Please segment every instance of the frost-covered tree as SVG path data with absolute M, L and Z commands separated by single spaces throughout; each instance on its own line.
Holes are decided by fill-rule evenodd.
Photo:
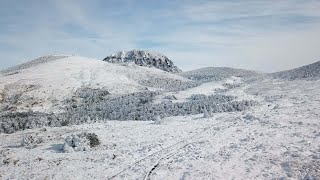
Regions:
M 203 113 L 204 114 L 203 117 L 205 118 L 209 118 L 210 116 L 206 108 L 204 108 Z
M 7 111 L 0 113 L 0 133 L 12 133 L 19 130 L 29 129 L 46 126 L 65 126 L 75 124 L 80 124 L 88 122 L 104 121 L 109 120 L 154 120 L 158 115 L 162 118 L 167 116 L 192 115 L 204 113 L 203 110 L 205 107 L 209 118 L 214 113 L 223 112 L 242 111 L 253 105 L 258 104 L 253 101 L 235 101 L 235 97 L 218 94 L 209 96 L 201 95 L 193 95 L 184 102 L 180 102 L 164 101 L 158 104 L 154 104 L 154 99 L 163 92 L 145 91 L 121 95 L 111 95 L 108 91 L 101 89 L 80 88 L 79 90 L 75 92 L 74 96 L 64 101 L 64 111 L 60 113 L 52 114 L 36 112 L 22 112 L 22 113 Z
M 156 116 L 154 122 L 154 124 L 161 124 L 161 117 L 160 116 Z

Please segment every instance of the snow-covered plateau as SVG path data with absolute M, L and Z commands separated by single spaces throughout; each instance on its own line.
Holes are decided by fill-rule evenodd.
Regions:
M 121 64 L 75 56 L 47 56 L 0 72 L 0 179 L 160 179 L 248 179 L 315 180 L 320 179 L 320 74 L 319 62 L 292 70 L 269 74 L 230 68 L 208 68 L 174 74 L 158 68 L 146 67 L 134 64 Z

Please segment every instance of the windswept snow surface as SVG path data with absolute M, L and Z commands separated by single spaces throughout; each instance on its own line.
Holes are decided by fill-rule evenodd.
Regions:
M 203 115 L 171 117 L 165 118 L 156 123 L 149 121 L 116 121 L 51 128 L 20 131 L 13 134 L 0 134 L 0 179 L 228 179 L 286 179 L 290 180 L 301 179 L 320 179 L 320 81 L 288 81 L 267 79 L 261 81 L 245 85 L 229 87 L 224 93 L 230 93 L 238 97 L 249 97 L 259 102 L 260 106 L 254 106 L 244 112 L 215 113 L 213 117 L 203 119 Z M 69 153 L 63 153 L 62 148 L 65 138 L 73 134 L 78 134 L 83 132 L 96 133 L 101 141 L 101 145 L 88 151 Z M 43 142 L 32 149 L 20 146 L 24 135 L 31 135 L 43 138 Z M 221 84 L 205 84 L 202 88 L 214 89 L 224 87 L 226 82 L 222 80 Z M 197 93 L 195 88 L 192 93 Z

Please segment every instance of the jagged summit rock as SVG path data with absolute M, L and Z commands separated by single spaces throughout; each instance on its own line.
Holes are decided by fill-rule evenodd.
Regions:
M 130 51 L 121 51 L 113 54 L 107 57 L 102 61 L 104 61 L 112 63 L 133 63 L 139 65 L 139 66 L 152 67 L 165 71 L 173 73 L 177 73 L 182 72 L 178 67 L 174 65 L 174 64 L 169 58 L 162 54 L 145 50 L 132 50 Z

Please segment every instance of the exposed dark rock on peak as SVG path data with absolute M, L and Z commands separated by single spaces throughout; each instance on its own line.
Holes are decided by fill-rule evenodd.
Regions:
M 169 72 L 174 73 L 183 72 L 176 66 L 175 66 L 173 62 L 167 57 L 160 53 L 143 50 L 134 50 L 130 51 L 121 51 L 113 54 L 105 58 L 104 61 L 112 63 L 133 63 L 140 66 L 151 67 L 152 67 L 163 70 Z

